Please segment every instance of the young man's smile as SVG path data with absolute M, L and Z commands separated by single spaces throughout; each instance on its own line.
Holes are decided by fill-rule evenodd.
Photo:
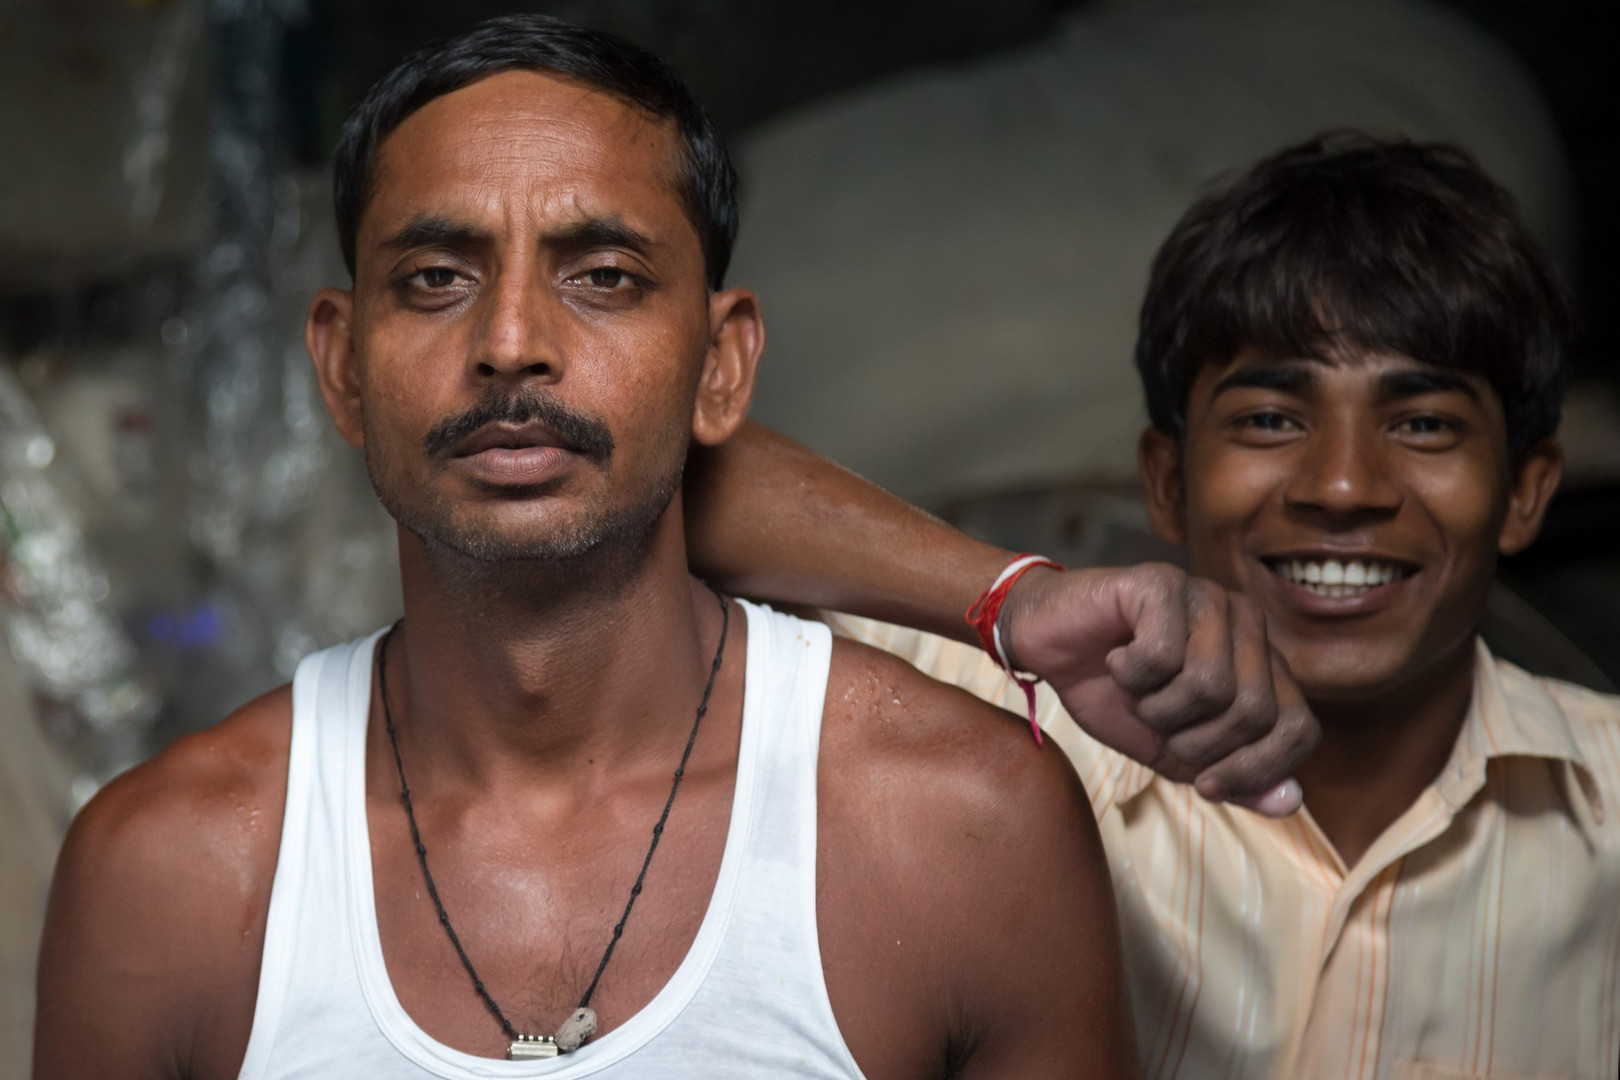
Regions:
M 1266 568 L 1284 583 L 1282 594 L 1289 602 L 1312 614 L 1326 616 L 1367 614 L 1395 602 L 1401 586 L 1418 568 L 1412 563 L 1368 551 L 1329 549 L 1260 557 Z
M 1250 595 L 1266 613 L 1270 633 L 1313 701 L 1374 700 L 1438 665 L 1470 666 L 1474 617 L 1492 580 L 1496 555 L 1525 543 L 1508 508 L 1520 494 L 1502 481 L 1511 469 L 1502 407 L 1485 381 L 1388 353 L 1276 361 L 1246 351 L 1228 365 L 1207 365 L 1191 386 L 1183 442 L 1153 431 L 1143 441 L 1161 528 L 1187 543 L 1193 570 Z

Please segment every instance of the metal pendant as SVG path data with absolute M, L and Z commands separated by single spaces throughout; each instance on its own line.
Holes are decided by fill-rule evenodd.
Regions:
M 596 1013 L 588 1007 L 580 1007 L 559 1028 L 555 1036 L 542 1036 L 520 1035 L 510 1044 L 507 1055 L 508 1060 L 524 1060 L 555 1057 L 560 1054 L 574 1051 L 595 1033 L 597 1026 Z
M 508 1060 L 524 1060 L 556 1057 L 561 1052 L 553 1036 L 520 1035 L 509 1045 L 507 1056 Z

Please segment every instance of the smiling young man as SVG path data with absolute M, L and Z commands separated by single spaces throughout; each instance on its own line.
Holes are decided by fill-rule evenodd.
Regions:
M 1061 754 L 1037 750 L 1016 720 L 824 628 L 718 595 L 688 573 L 679 487 L 689 445 L 722 443 L 743 420 L 764 335 L 754 295 L 721 287 L 735 226 L 734 174 L 706 117 L 667 67 L 624 42 L 538 17 L 508 17 L 408 60 L 373 88 L 345 128 L 336 166 L 339 221 L 354 288 L 322 290 L 309 309 L 307 339 L 327 405 L 398 525 L 405 617 L 393 629 L 308 657 L 293 681 L 107 786 L 75 822 L 58 866 L 41 962 L 35 1077 L 84 1078 L 859 1077 L 1129 1077 L 1138 1073 L 1108 874 L 1084 792 Z
M 1039 712 L 1086 782 L 1114 871 L 1144 1067 L 1151 1078 L 1613 1078 L 1620 1060 L 1620 700 L 1528 674 L 1491 656 L 1475 634 L 1497 559 L 1531 543 L 1561 474 L 1557 430 L 1568 322 L 1562 289 L 1503 192 L 1457 150 L 1339 134 L 1282 152 L 1190 209 L 1159 252 L 1143 308 L 1137 355 L 1153 425 L 1140 440 L 1140 468 L 1155 530 L 1186 547 L 1193 572 L 1238 592 L 1322 723 L 1322 745 L 1299 770 L 1306 810 L 1281 821 L 1198 800 L 1078 731 L 1047 692 Z M 755 428 L 708 459 L 687 485 L 693 550 L 710 571 L 753 593 L 861 613 L 963 638 L 959 612 L 1011 557 L 952 531 L 775 435 Z M 1097 572 L 1036 570 L 1014 589 L 1000 624 L 1013 663 L 1069 688 L 1107 642 L 1071 616 Z M 931 673 L 1014 708 L 1018 695 L 988 656 L 952 641 L 847 616 L 829 616 L 853 636 L 891 648 Z M 1194 761 L 1202 748 L 1184 740 L 1177 752 Z

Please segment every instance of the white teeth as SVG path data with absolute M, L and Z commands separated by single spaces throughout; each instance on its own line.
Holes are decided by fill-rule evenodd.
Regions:
M 1343 562 L 1331 559 L 1320 562 L 1296 560 L 1271 564 L 1274 572 L 1285 579 L 1302 586 L 1314 595 L 1337 597 L 1358 595 L 1368 589 L 1399 580 L 1405 574 L 1394 565 L 1382 562 L 1353 560 Z

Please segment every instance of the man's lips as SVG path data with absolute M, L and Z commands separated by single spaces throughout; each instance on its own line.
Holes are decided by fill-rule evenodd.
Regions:
M 550 482 L 566 470 L 579 455 L 572 442 L 544 424 L 529 423 L 521 425 L 491 424 L 479 429 L 455 445 L 451 455 L 451 464 L 475 480 L 488 485 L 530 487 Z
M 544 423 L 530 422 L 517 425 L 500 423 L 486 424 L 455 444 L 451 452 L 452 458 L 469 457 L 491 450 L 519 451 L 537 449 L 554 448 L 577 453 L 577 445 Z

